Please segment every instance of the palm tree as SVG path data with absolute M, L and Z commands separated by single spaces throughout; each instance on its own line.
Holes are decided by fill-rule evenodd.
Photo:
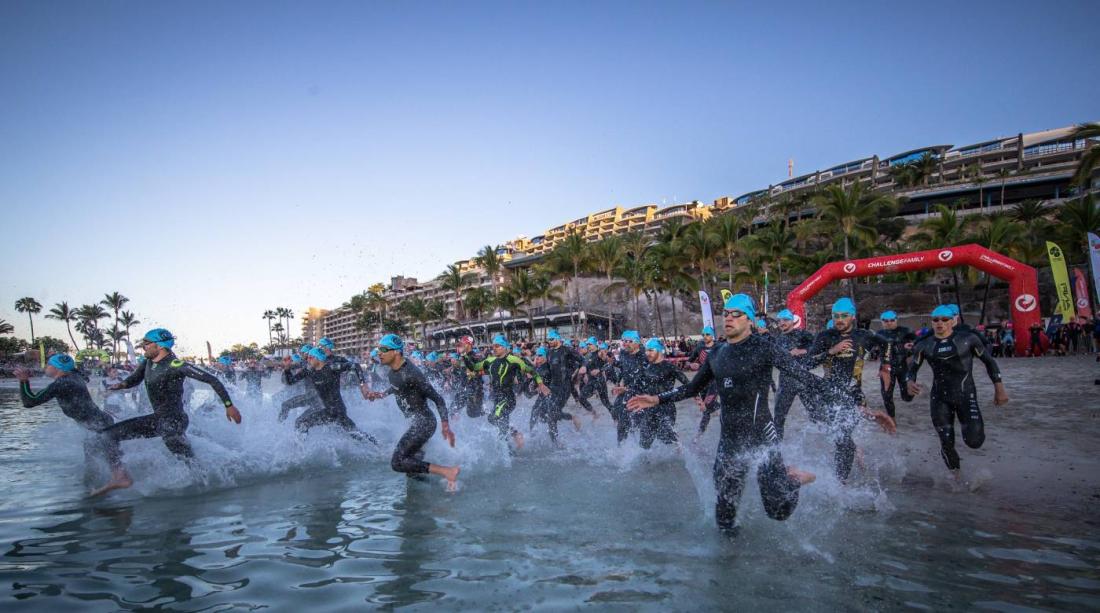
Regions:
M 1077 262 L 1088 253 L 1087 233 L 1100 234 L 1100 209 L 1090 193 L 1084 197 L 1074 199 L 1062 206 L 1056 215 L 1059 225 L 1057 233 L 1066 253 L 1073 256 L 1071 263 Z
M 0 319 L 0 334 L 12 334 L 14 331 L 14 327 L 9 323 L 2 319 Z
M 30 325 L 31 339 L 31 346 L 35 345 L 35 336 L 33 324 L 33 315 L 41 312 L 42 306 L 37 300 L 31 297 L 25 297 L 15 301 L 15 308 L 17 312 L 27 313 Z
M 503 266 L 503 261 L 498 252 L 500 246 L 485 245 L 478 253 L 475 259 L 478 265 L 482 267 L 490 278 L 492 291 L 494 299 L 498 291 L 498 276 Z
M 275 337 L 279 342 L 279 346 L 283 346 L 284 333 L 284 328 L 281 321 L 275 323 L 272 327 L 272 329 L 275 333 Z
M 481 287 L 476 287 L 465 290 L 463 305 L 465 310 L 470 317 L 475 320 L 480 318 L 481 314 L 487 310 L 493 308 L 493 296 L 489 289 Z
M 693 223 L 688 225 L 677 241 L 670 243 L 662 243 L 669 245 L 678 251 L 683 251 L 688 257 L 684 264 L 684 268 L 692 264 L 700 271 L 701 282 L 693 285 L 701 285 L 703 289 L 709 293 L 717 282 L 718 264 L 723 246 L 718 236 L 714 233 L 704 223 Z
M 76 310 L 76 316 L 83 324 L 83 331 L 90 344 L 103 338 L 99 331 L 98 321 L 103 319 L 111 317 L 104 308 L 97 303 L 95 304 L 85 304 Z
M 979 229 L 969 239 L 993 251 L 1005 253 L 1010 255 L 1017 251 L 1019 243 L 1023 236 L 1024 230 L 1023 226 L 1006 215 L 999 214 L 977 219 L 975 223 Z M 986 273 L 986 278 L 979 324 L 984 324 L 985 317 L 992 276 Z
M 284 328 L 286 332 L 287 341 L 289 337 L 291 325 L 291 321 L 294 317 L 294 314 L 292 310 L 284 307 L 284 308 L 277 309 L 277 313 L 281 311 L 281 316 L 286 322 Z
M 1071 136 L 1076 140 L 1084 139 L 1087 143 L 1091 138 L 1092 143 L 1080 161 L 1071 182 L 1073 185 L 1087 189 L 1090 184 L 1092 175 L 1100 161 L 1100 123 L 1084 123 L 1077 126 Z
M 853 239 L 862 243 L 872 243 L 877 237 L 876 220 L 887 211 L 891 212 L 896 202 L 888 196 L 864 192 L 863 184 L 856 182 L 847 191 L 838 185 L 827 186 L 817 199 L 818 218 L 824 229 L 835 231 L 843 236 L 844 259 L 849 260 Z M 853 300 L 855 296 L 854 285 L 849 278 L 849 290 Z
M 272 332 L 272 322 L 277 316 L 274 310 L 269 309 L 264 311 L 262 318 L 266 320 L 267 322 L 269 333 L 269 345 L 273 345 Z
M 564 305 L 564 300 L 562 296 L 563 290 L 562 286 L 554 284 L 553 274 L 544 268 L 537 268 L 532 271 L 531 278 L 533 289 L 532 297 L 540 301 L 540 308 L 545 317 L 547 310 L 547 301 L 559 306 Z
M 1038 220 L 1044 219 L 1049 212 L 1042 202 L 1035 200 L 1025 200 L 1015 205 L 1010 214 L 1013 219 L 1029 226 L 1034 222 Z
M 762 255 L 766 271 L 770 272 L 774 270 L 778 273 L 777 280 L 780 293 L 782 293 L 783 280 L 784 276 L 783 269 L 783 261 L 796 253 L 794 249 L 794 234 L 780 225 L 773 223 L 753 236 L 752 242 Z
M 938 249 L 960 245 L 964 240 L 964 226 L 953 209 L 943 205 L 937 205 L 936 210 L 940 214 L 936 217 L 931 217 L 920 224 L 920 231 L 913 237 L 915 241 L 921 243 L 928 249 Z M 957 305 L 961 303 L 961 296 L 958 283 L 957 269 L 952 266 L 951 271 Z
M 1003 209 L 1004 206 L 1006 181 L 1012 174 L 1012 172 L 1006 168 L 998 169 L 997 176 L 1000 181 L 1000 205 Z
M 112 357 L 112 359 L 118 359 L 118 344 L 122 341 L 126 339 L 126 332 L 116 326 L 107 331 L 107 335 L 112 341 L 113 345 L 115 348 L 115 353 Z
M 573 298 L 572 311 L 583 311 L 579 291 L 579 278 L 580 270 L 589 262 L 589 254 L 588 245 L 582 235 L 576 231 L 572 231 L 554 248 L 558 253 L 557 258 L 571 270 L 573 282 Z M 576 330 L 576 322 L 572 327 Z
M 507 280 L 507 284 L 504 291 L 513 305 L 527 316 L 530 339 L 534 341 L 534 334 L 533 317 L 529 309 L 523 308 L 532 305 L 537 298 L 540 289 L 530 273 L 525 270 L 516 270 L 511 272 Z
M 426 303 L 426 311 L 425 316 L 428 321 L 433 323 L 444 324 L 448 319 L 448 309 L 445 301 L 437 299 Z
M 735 212 L 715 217 L 707 222 L 707 228 L 718 243 L 719 251 L 727 257 L 728 284 L 732 289 L 734 272 L 733 257 L 737 243 L 744 227 L 744 216 L 739 214 Z
M 938 168 L 939 162 L 937 156 L 930 152 L 924 152 L 919 158 L 910 163 L 914 170 L 914 177 L 926 187 L 929 183 L 931 178 Z
M 70 308 L 67 302 L 63 301 L 54 305 L 45 317 L 49 319 L 64 321 L 66 325 L 68 333 L 73 344 L 74 350 L 78 350 L 79 346 L 76 342 L 72 332 L 71 324 L 77 319 L 76 314 Z
M 402 314 L 411 321 L 421 325 L 421 340 L 426 339 L 426 325 L 430 318 L 427 304 L 421 297 L 413 297 L 400 303 L 398 307 Z
M 119 312 L 130 299 L 116 291 L 110 294 L 105 294 L 105 298 L 99 303 L 113 311 L 115 328 L 119 326 Z M 113 347 L 113 352 L 116 356 L 118 352 L 117 340 L 115 341 Z
M 130 329 L 131 327 L 141 323 L 134 315 L 134 314 L 128 311 L 122 311 L 119 322 L 123 327 L 125 331 L 125 336 L 128 341 L 130 338 Z
M 461 272 L 460 268 L 454 264 L 449 264 L 445 272 L 436 278 L 442 282 L 441 287 L 445 290 L 453 292 L 455 300 L 455 318 L 460 321 L 463 318 L 461 301 L 463 290 L 475 279 L 473 274 Z
M 625 256 L 622 239 L 617 236 L 611 236 L 590 245 L 591 262 L 594 270 L 605 275 L 608 288 L 612 283 L 612 275 L 621 264 Z M 607 313 L 609 338 L 614 338 L 613 320 L 611 304 L 608 304 Z

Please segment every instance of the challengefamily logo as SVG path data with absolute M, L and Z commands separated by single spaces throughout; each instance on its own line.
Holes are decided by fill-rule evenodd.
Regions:
M 848 274 L 854 273 L 856 269 L 856 265 L 852 262 L 844 263 L 843 271 Z
M 1035 309 L 1037 305 L 1037 302 L 1034 296 L 1030 294 L 1022 294 L 1017 297 L 1014 303 L 1016 309 L 1021 312 L 1029 312 Z
M 948 262 L 952 260 L 953 256 L 953 252 L 949 250 L 946 250 L 939 252 L 937 258 L 942 262 Z

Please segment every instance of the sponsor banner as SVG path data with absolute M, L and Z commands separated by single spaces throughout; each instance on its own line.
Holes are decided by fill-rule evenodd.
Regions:
M 1073 269 L 1074 281 L 1074 291 L 1075 289 L 1077 316 L 1088 319 L 1092 317 L 1092 311 L 1090 305 L 1088 285 L 1084 271 L 1076 267 Z
M 1090 258 L 1093 280 L 1093 287 L 1096 294 L 1096 301 L 1099 308 L 1100 306 L 1100 237 L 1092 233 L 1087 233 L 1088 238 Z
M 710 300 L 709 295 L 704 291 L 698 291 L 703 323 L 704 327 L 714 327 L 713 309 Z
M 1074 316 L 1074 303 L 1067 269 L 1063 253 L 1059 246 L 1047 240 L 1046 244 L 1056 291 L 1057 303 L 1055 311 L 1061 315 L 1063 321 L 1071 321 Z

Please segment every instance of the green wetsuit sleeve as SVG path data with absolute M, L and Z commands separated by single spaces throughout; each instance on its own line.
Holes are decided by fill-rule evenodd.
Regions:
M 543 381 L 540 375 L 524 360 L 510 353 L 506 358 L 508 362 L 517 365 L 522 373 L 533 375 L 537 384 L 542 385 Z
M 23 406 L 26 408 L 32 408 L 45 403 L 54 398 L 56 391 L 56 383 L 52 383 L 40 392 L 36 394 L 31 390 L 29 381 L 24 381 L 20 383 L 20 394 Z

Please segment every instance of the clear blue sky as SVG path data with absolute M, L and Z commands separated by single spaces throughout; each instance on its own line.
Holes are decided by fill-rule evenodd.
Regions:
M 197 352 L 208 339 L 218 348 L 237 341 L 266 341 L 265 307 L 333 307 L 372 283 L 400 273 L 428 279 L 487 243 L 500 243 L 611 206 L 732 197 L 783 179 L 791 157 L 797 174 L 877 153 L 884 156 L 927 144 L 956 144 L 1098 119 L 1096 3 L 1062 2 L 754 3 L 717 2 L 437 3 L 409 2 L 8 2 L 0 4 L 0 203 L 5 221 L 0 250 L 0 315 L 27 337 L 27 319 L 12 308 L 19 296 L 78 305 L 118 290 L 144 322 L 175 330 L 185 351 Z M 39 331 L 64 337 L 63 327 L 39 318 Z

